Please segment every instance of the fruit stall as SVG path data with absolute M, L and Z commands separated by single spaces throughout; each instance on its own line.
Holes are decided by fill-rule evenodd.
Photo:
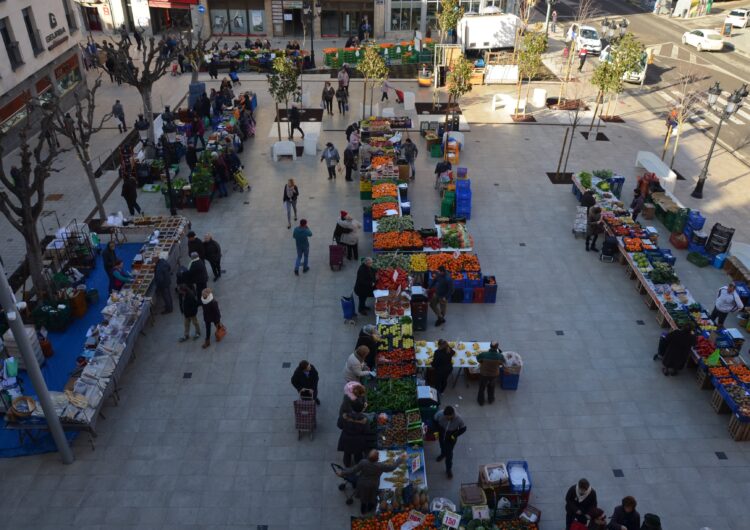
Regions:
M 602 207 L 605 229 L 608 234 L 617 238 L 620 256 L 619 262 L 624 265 L 627 277 L 634 281 L 636 290 L 648 308 L 655 311 L 657 320 L 663 327 L 673 330 L 689 324 L 696 332 L 697 343 L 689 360 L 697 367 L 696 380 L 700 389 L 713 389 L 711 404 L 717 413 L 731 413 L 728 429 L 733 439 L 739 441 L 750 440 L 750 376 L 750 368 L 739 352 L 745 340 L 738 329 L 718 329 L 710 317 L 710 311 L 697 301 L 681 282 L 673 267 L 676 259 L 669 250 L 658 248 L 658 237 L 653 230 L 648 230 L 632 219 L 628 210 L 610 191 L 599 186 L 596 178 L 578 175 L 573 180 L 580 193 L 588 187 L 594 190 L 598 205 Z
M 389 65 L 397 65 L 416 64 L 420 62 L 432 64 L 433 60 L 434 46 L 431 38 L 422 39 L 420 50 L 415 49 L 413 40 L 407 40 L 391 43 L 377 43 L 377 49 Z M 360 47 L 348 47 L 342 48 L 330 47 L 324 49 L 324 64 L 331 68 L 339 68 L 345 64 L 355 66 L 364 58 L 364 49 Z

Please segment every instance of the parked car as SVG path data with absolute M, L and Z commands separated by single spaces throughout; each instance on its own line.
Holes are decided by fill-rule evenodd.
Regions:
M 646 64 L 649 56 L 644 52 L 641 57 L 640 67 L 638 70 L 625 72 L 621 78 L 626 82 L 640 84 L 643 80 L 646 73 Z M 599 58 L 600 61 L 612 61 L 612 46 L 608 44 L 601 52 Z
M 720 33 L 711 29 L 696 29 L 696 30 L 685 32 L 682 37 L 682 43 L 695 47 L 699 51 L 719 51 L 723 49 L 724 45 L 723 39 Z
M 745 28 L 748 26 L 750 19 L 750 9 L 739 8 L 731 10 L 729 14 L 725 20 L 725 23 L 731 23 L 733 27 L 740 28 Z
M 595 28 L 591 26 L 580 26 L 577 24 L 572 24 L 569 28 L 566 34 L 566 43 L 572 40 L 575 42 L 575 48 L 579 50 L 584 47 L 589 54 L 597 55 L 601 52 L 602 44 L 601 37 Z

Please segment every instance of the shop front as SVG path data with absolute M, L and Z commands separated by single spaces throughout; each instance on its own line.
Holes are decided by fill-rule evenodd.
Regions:
M 208 6 L 213 35 L 264 36 L 268 34 L 265 8 L 263 0 L 210 0 Z
M 358 35 L 360 28 L 366 19 L 369 26 L 372 26 L 374 18 L 373 1 L 340 1 L 330 0 L 321 2 L 320 29 L 322 37 L 326 38 L 335 37 L 346 37 Z
M 75 88 L 82 79 L 81 71 L 79 66 L 78 55 L 74 54 L 54 69 L 54 79 L 58 97 L 61 97 Z
M 152 30 L 156 34 L 160 32 L 171 30 L 184 30 L 192 28 L 190 7 L 199 3 L 198 0 L 182 0 L 178 2 L 174 1 L 148 0 Z

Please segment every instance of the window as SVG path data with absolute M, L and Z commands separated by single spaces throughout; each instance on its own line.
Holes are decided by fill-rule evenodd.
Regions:
M 7 17 L 0 19 L 0 36 L 1 36 L 7 52 L 11 66 L 14 71 L 24 64 L 19 49 L 18 43 L 14 38 L 12 28 Z
M 71 8 L 70 4 L 70 0 L 62 0 L 63 7 L 67 23 L 70 33 L 74 33 L 78 29 L 77 27 L 76 18 Z
M 22 10 L 22 14 L 26 28 L 31 44 L 33 52 L 37 56 L 42 53 L 44 49 L 40 35 L 36 25 L 31 7 L 27 7 Z
M 391 4 L 391 31 L 406 31 L 419 29 L 421 13 L 421 2 L 417 1 L 394 1 Z
M 31 97 L 28 91 L 24 91 L 0 109 L 0 132 L 6 133 L 26 118 L 28 113 L 27 104 L 30 101 Z
M 79 67 L 77 55 L 73 55 L 54 70 L 54 75 L 58 94 L 61 96 L 74 88 L 82 79 Z

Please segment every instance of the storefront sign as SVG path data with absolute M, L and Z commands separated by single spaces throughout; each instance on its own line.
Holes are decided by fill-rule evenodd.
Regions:
M 47 48 L 48 51 L 50 51 L 66 42 L 67 41 L 69 37 L 66 35 L 51 43 Z
M 48 44 L 54 41 L 66 33 L 66 28 L 64 27 L 60 27 L 56 29 L 56 30 L 45 37 L 45 42 Z

